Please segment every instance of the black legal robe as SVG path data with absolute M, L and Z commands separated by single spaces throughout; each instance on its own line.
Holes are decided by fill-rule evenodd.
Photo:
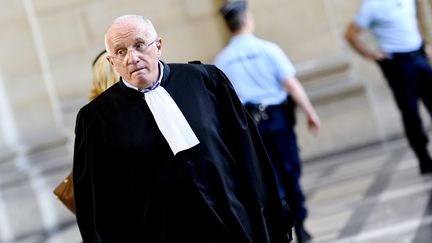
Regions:
M 213 242 L 258 243 L 269 243 L 280 242 L 293 225 L 290 209 L 279 200 L 272 170 L 261 140 L 252 119 L 246 112 L 225 75 L 213 65 L 191 64 L 164 64 L 164 73 L 161 85 L 167 90 L 182 112 L 199 140 L 199 144 L 174 156 L 156 124 L 142 93 L 126 87 L 121 81 L 117 83 L 81 109 L 77 115 L 74 160 L 74 187 L 77 223 L 85 243 L 99 242 L 106 243 L 172 243 L 176 242 L 201 243 Z

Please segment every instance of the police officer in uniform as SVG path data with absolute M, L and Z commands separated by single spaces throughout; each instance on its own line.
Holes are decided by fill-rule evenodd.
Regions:
M 246 1 L 229 1 L 221 7 L 220 11 L 232 35 L 228 45 L 218 54 L 214 62 L 216 66 L 224 72 L 232 83 L 240 99 L 257 122 L 260 133 L 273 166 L 278 184 L 279 195 L 285 199 L 296 215 L 295 234 L 298 242 L 309 242 L 312 236 L 304 229 L 304 221 L 307 215 L 307 210 L 305 204 L 305 198 L 300 185 L 301 164 L 294 127 L 295 123 L 294 106 L 297 105 L 305 112 L 309 129 L 316 133 L 320 127 L 320 120 L 315 111 L 301 84 L 296 78 L 296 70 L 284 52 L 277 44 L 258 38 L 254 34 L 254 23 L 251 13 L 247 10 Z
M 389 85 L 401 114 L 406 135 L 410 145 L 418 159 L 420 174 L 427 174 L 432 173 L 432 160 L 427 149 L 428 138 L 423 128 L 419 110 L 419 100 L 422 100 L 428 111 L 432 116 L 432 70 L 427 58 L 425 48 L 416 18 L 416 0 L 364 0 L 355 19 L 349 24 L 345 36 L 352 48 L 365 58 L 375 61 L 379 66 Z M 359 38 L 361 32 L 369 28 L 378 42 L 379 50 L 371 50 Z

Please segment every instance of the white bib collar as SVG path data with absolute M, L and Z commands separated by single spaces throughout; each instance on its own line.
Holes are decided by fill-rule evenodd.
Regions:
M 168 92 L 160 85 L 163 75 L 163 64 L 159 61 L 159 66 L 160 74 L 158 79 L 152 86 L 152 87 L 141 90 L 122 79 L 122 80 L 127 87 L 143 92 L 147 104 L 155 120 L 158 127 L 171 149 L 175 156 L 180 151 L 186 150 L 200 143 L 199 141 L 183 114 Z

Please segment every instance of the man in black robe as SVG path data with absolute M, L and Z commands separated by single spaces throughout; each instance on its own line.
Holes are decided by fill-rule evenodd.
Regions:
M 74 159 L 74 189 L 77 221 L 84 243 L 175 243 L 179 242 L 198 243 L 271 243 L 288 242 L 293 221 L 289 208 L 279 200 L 272 170 L 266 153 L 253 121 L 245 111 L 226 76 L 216 66 L 197 64 L 166 64 L 159 60 L 163 41 L 157 34 L 151 22 L 142 16 L 126 15 L 116 19 L 107 30 L 104 41 L 109 55 L 108 60 L 121 76 L 121 80 L 80 110 L 77 117 Z

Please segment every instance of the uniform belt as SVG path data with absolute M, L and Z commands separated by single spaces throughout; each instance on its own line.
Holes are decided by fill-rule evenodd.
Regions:
M 256 104 L 250 103 L 246 103 L 245 106 L 246 110 L 251 114 L 256 123 L 258 123 L 262 120 L 268 120 L 269 118 L 269 113 L 270 113 L 275 110 L 284 108 L 287 104 L 283 103 L 276 105 Z
M 407 52 L 400 52 L 390 53 L 389 56 L 395 59 L 412 58 L 417 57 L 425 55 L 424 54 L 423 48 L 420 49 L 415 51 Z

